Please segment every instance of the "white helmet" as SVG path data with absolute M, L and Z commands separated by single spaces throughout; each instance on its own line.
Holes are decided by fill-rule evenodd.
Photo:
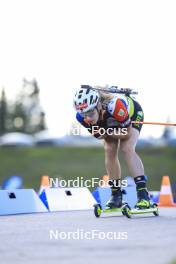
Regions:
M 98 92 L 89 88 L 80 88 L 76 93 L 74 97 L 74 105 L 77 112 L 81 113 L 85 113 L 93 109 L 97 106 L 99 100 L 99 96 L 100 97 Z

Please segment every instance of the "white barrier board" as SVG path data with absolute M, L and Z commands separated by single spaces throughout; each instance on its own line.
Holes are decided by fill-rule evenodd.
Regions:
M 96 204 L 96 201 L 89 190 L 85 187 L 81 187 L 83 188 L 50 188 L 46 189 L 43 191 L 45 195 L 45 201 L 46 201 L 48 205 L 49 211 L 57 211 L 78 210 L 82 210 L 93 209 L 94 204 Z
M 48 211 L 45 206 L 39 198 L 35 191 L 32 189 L 16 189 L 12 190 L 0 190 L 0 215 L 4 215 L 17 214 L 31 213 L 48 212 Z

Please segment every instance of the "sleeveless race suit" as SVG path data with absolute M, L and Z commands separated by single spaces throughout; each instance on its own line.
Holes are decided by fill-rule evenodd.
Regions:
M 97 124 L 96 125 L 100 127 L 98 128 L 102 128 L 106 129 L 111 127 L 112 128 L 126 128 L 130 126 L 131 125 L 131 121 L 143 121 L 144 117 L 143 111 L 142 108 L 139 103 L 129 96 L 118 94 L 119 95 L 115 96 L 106 104 L 105 109 L 106 110 L 104 115 L 103 116 L 103 120 L 98 120 Z M 76 114 L 76 118 L 92 135 L 92 125 L 86 123 L 85 119 L 81 116 L 80 112 Z M 132 127 L 136 129 L 140 132 L 141 128 L 142 128 L 142 124 L 132 124 Z M 99 134 L 97 133 L 93 135 L 97 138 L 99 138 Z

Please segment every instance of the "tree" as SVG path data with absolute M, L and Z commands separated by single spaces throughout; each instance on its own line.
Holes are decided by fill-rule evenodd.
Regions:
M 21 90 L 14 101 L 12 102 L 7 101 L 5 96 L 5 92 L 3 89 L 0 102 L 0 134 L 3 134 L 7 132 L 20 132 L 24 133 L 33 134 L 42 130 L 46 129 L 45 114 L 40 104 L 40 90 L 37 82 L 35 79 L 31 81 L 24 79 L 23 81 L 23 85 Z
M 4 134 L 6 130 L 6 125 L 7 109 L 7 102 L 6 98 L 5 89 L 3 89 L 1 94 L 0 103 L 0 135 Z
M 173 133 L 173 127 L 167 126 L 165 126 L 162 137 L 163 139 L 167 140 L 171 138 Z M 167 121 L 168 124 L 170 122 L 170 118 L 168 116 Z

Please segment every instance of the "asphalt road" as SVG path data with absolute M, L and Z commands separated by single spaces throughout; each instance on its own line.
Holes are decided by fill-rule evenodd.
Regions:
M 150 216 L 133 216 L 133 219 L 128 219 L 123 216 L 95 218 L 92 211 L 87 211 L 63 212 L 10 216 L 0 216 L 0 264 L 33 263 L 41 264 L 46 263 L 69 263 L 73 264 L 86 263 L 108 263 L 112 261 L 116 263 L 136 263 L 134 264 L 143 263 L 168 264 L 171 260 L 176 259 L 176 208 L 160 208 L 160 217 Z

